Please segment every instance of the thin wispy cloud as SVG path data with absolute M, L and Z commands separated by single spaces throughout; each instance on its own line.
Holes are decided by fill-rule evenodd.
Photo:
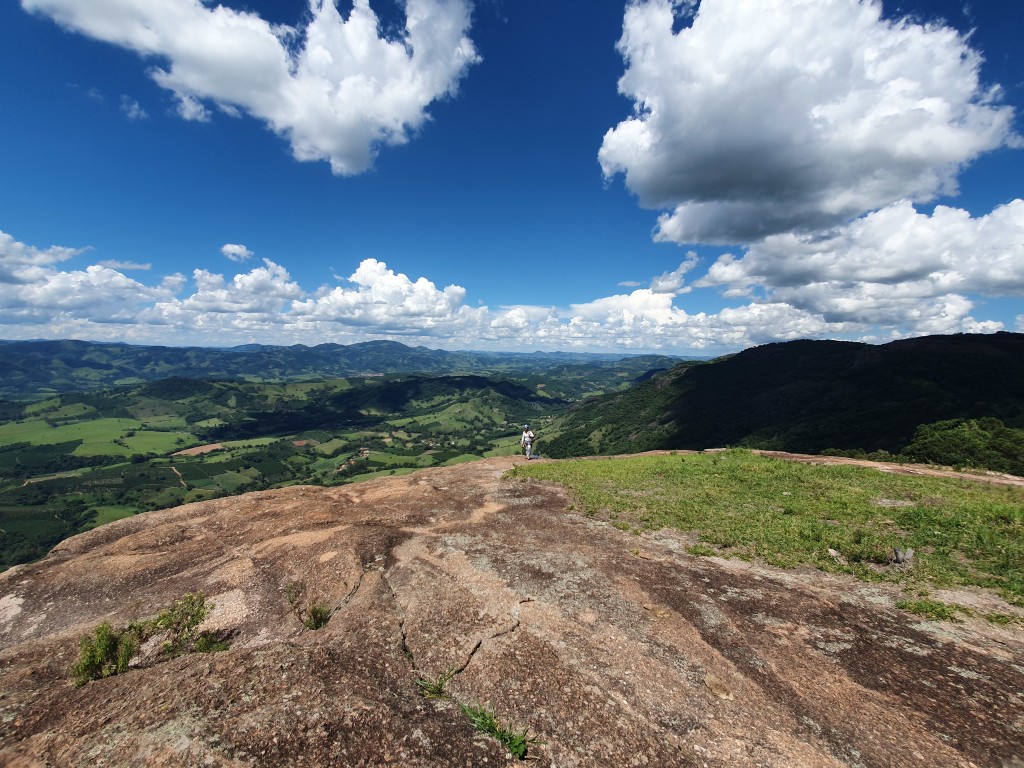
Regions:
M 146 120 L 149 116 L 147 111 L 136 101 L 125 95 L 121 95 L 120 108 L 129 120 Z
M 98 262 L 99 266 L 123 272 L 126 271 L 148 271 L 152 269 L 152 263 L 140 263 L 128 261 L 108 260 Z

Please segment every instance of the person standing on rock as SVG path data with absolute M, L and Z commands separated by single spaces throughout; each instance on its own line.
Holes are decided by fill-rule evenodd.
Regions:
M 532 448 L 535 437 L 535 433 L 531 430 L 529 424 L 524 424 L 523 431 L 521 438 L 521 445 L 528 460 L 532 459 Z

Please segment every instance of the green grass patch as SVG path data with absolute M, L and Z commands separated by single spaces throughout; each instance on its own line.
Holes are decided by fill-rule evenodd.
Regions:
M 958 606 L 949 604 L 939 601 L 927 599 L 919 599 L 915 600 L 901 600 L 896 603 L 897 607 L 924 618 L 935 621 L 945 621 L 960 622 L 961 620 L 958 615 Z
M 368 461 L 389 467 L 393 465 L 402 464 L 406 464 L 416 459 L 414 457 L 404 456 L 399 456 L 380 451 L 371 451 L 368 457 Z
M 94 523 L 92 527 L 97 527 L 121 519 L 132 516 L 139 511 L 136 507 L 118 505 L 96 506 L 97 515 Z
M 267 437 L 265 438 L 258 438 L 242 440 L 228 441 L 221 442 L 224 447 L 232 450 L 237 449 L 257 448 L 267 446 L 279 441 L 279 438 L 273 437 Z
M 979 586 L 994 589 L 1011 602 L 1024 606 L 1024 489 L 951 479 L 904 476 L 854 466 L 816 466 L 768 458 L 740 450 L 708 454 L 569 461 L 518 466 L 511 475 L 561 482 L 573 490 L 584 513 L 642 529 L 673 528 L 698 534 L 701 545 L 715 548 L 718 555 L 755 558 L 779 567 L 812 566 L 827 571 L 852 573 L 864 579 L 901 581 L 918 580 L 938 586 Z M 913 568 L 896 568 L 889 565 L 893 549 L 915 549 Z
M 240 472 L 234 471 L 229 471 L 217 475 L 213 478 L 217 486 L 224 490 L 227 494 L 234 494 L 241 488 L 254 482 L 252 478 Z
M 197 442 L 196 437 L 190 433 L 176 432 L 138 431 L 133 435 L 124 437 L 122 441 L 127 448 L 133 453 L 150 453 L 165 454 L 181 449 L 182 445 L 178 440 L 182 440 L 187 444 L 191 445 Z
M 535 738 L 528 736 L 528 728 L 520 731 L 504 726 L 499 722 L 493 710 L 481 705 L 471 705 L 459 703 L 459 707 L 477 730 L 491 736 L 501 743 L 513 756 L 520 760 L 527 760 L 529 746 L 542 743 Z
M 443 466 L 449 466 L 478 460 L 482 457 L 472 454 L 461 454 L 445 460 Z
M 329 456 L 338 450 L 344 449 L 349 443 L 345 440 L 337 438 L 321 443 L 314 448 L 319 453 Z
M 410 469 L 386 469 L 375 471 L 362 473 L 348 477 L 346 481 L 352 483 L 364 482 L 390 476 L 409 473 L 416 470 Z

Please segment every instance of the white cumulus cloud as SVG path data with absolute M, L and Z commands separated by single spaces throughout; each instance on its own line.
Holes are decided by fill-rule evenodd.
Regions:
M 77 249 L 54 246 L 46 249 L 40 249 L 17 241 L 9 234 L 0 231 L 0 305 L 3 324 L 18 326 L 42 323 L 51 330 L 43 335 L 50 335 L 70 319 L 84 319 L 96 323 L 134 322 L 138 310 L 167 296 L 173 285 L 173 278 L 169 278 L 156 287 L 146 286 L 126 276 L 116 268 L 98 264 L 79 270 L 61 271 L 54 266 L 88 252 L 87 248 Z
M 232 115 L 242 111 L 262 121 L 291 144 L 293 155 L 300 160 L 327 160 L 336 175 L 356 174 L 369 169 L 379 146 L 403 144 L 428 118 L 427 107 L 435 100 L 453 94 L 468 67 L 479 59 L 469 38 L 470 12 L 468 0 L 405 0 L 406 23 L 399 40 L 384 35 L 368 0 L 355 0 L 348 16 L 342 17 L 333 0 L 309 0 L 309 22 L 300 28 L 272 25 L 254 13 L 188 0 L 21 0 L 25 10 L 47 15 L 67 29 L 129 49 L 158 63 L 150 70 L 154 81 L 174 94 L 181 117 L 191 120 L 211 120 L 209 103 Z
M 883 19 L 878 0 L 703 0 L 698 6 L 667 0 L 635 0 L 627 5 L 619 48 L 627 65 L 618 90 L 634 102 L 636 113 L 607 132 L 598 156 L 607 178 L 620 173 L 644 206 L 662 210 L 656 237 L 666 241 L 744 244 L 783 232 L 810 232 L 834 226 L 899 200 L 927 201 L 956 191 L 956 175 L 963 166 L 986 151 L 1021 142 L 1012 129 L 1013 109 L 999 103 L 999 89 L 985 87 L 979 80 L 980 56 L 957 31 L 942 25 Z M 690 25 L 672 32 L 679 13 Z
M 819 315 L 829 322 L 871 324 L 910 329 L 917 333 L 951 332 L 979 326 L 969 313 L 974 309 L 969 294 L 1024 297 L 1024 200 L 1016 200 L 978 218 L 961 209 L 937 205 L 931 215 L 920 213 L 906 200 L 865 216 L 824 236 L 776 234 L 752 246 L 742 258 L 728 253 L 718 259 L 695 285 L 726 287 L 732 295 L 751 295 L 763 290 L 770 299 Z
M 239 244 L 229 244 L 221 246 L 221 253 L 230 260 L 237 262 L 242 262 L 250 258 L 254 255 L 252 251 L 248 249 L 245 245 Z
M 77 338 L 152 343 L 226 346 L 247 343 L 293 344 L 350 343 L 383 337 L 435 347 L 471 349 L 549 349 L 720 354 L 767 342 L 803 338 L 844 338 L 869 340 L 936 333 L 997 331 L 1003 323 L 977 317 L 969 291 L 993 290 L 992 295 L 1021 295 L 1024 202 L 1017 201 L 977 220 L 956 209 L 938 208 L 928 216 L 906 204 L 895 205 L 833 232 L 830 238 L 773 235 L 741 257 L 721 257 L 700 280 L 681 285 L 698 260 L 690 253 L 676 271 L 652 277 L 650 286 L 563 307 L 520 305 L 494 307 L 466 305 L 467 289 L 457 285 L 438 286 L 426 276 L 410 277 L 375 259 L 364 259 L 341 284 L 307 291 L 281 265 L 269 260 L 232 276 L 205 269 L 159 277 L 149 286 L 122 273 L 139 265 L 111 260 L 77 269 L 61 269 L 64 262 L 87 255 L 88 249 L 34 248 L 0 232 L 0 338 Z M 698 290 L 718 290 L 725 287 L 744 297 L 739 304 L 712 312 L 691 310 Z M 971 254 L 969 258 L 950 255 L 950 250 Z M 1015 318 L 1019 331 L 1024 317 Z
M 463 306 L 466 290 L 454 284 L 439 290 L 434 283 L 423 277 L 412 280 L 404 274 L 394 272 L 384 263 L 372 258 L 363 260 L 356 270 L 347 280 L 351 287 L 341 286 L 322 290 L 318 296 L 294 304 L 291 314 L 307 323 L 323 323 L 370 327 L 393 333 L 424 331 L 441 327 L 449 329 L 484 311 Z
M 651 285 L 651 290 L 656 293 L 680 294 L 689 292 L 691 287 L 685 285 L 685 275 L 696 267 L 698 262 L 698 256 L 694 251 L 689 251 L 684 260 L 676 270 L 658 276 L 653 279 Z

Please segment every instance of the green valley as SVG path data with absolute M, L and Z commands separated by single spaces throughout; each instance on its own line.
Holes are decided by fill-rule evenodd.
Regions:
M 919 337 L 878 346 L 848 342 L 802 341 L 765 345 L 714 361 L 681 361 L 654 355 L 625 357 L 549 354 L 442 353 L 385 342 L 361 345 L 200 351 L 87 344 L 80 342 L 0 343 L 0 357 L 16 348 L 25 351 L 20 368 L 1 380 L 9 400 L 0 402 L 0 568 L 32 560 L 69 535 L 128 515 L 221 496 L 295 484 L 332 485 L 516 452 L 521 425 L 529 421 L 539 434 L 538 453 L 549 458 L 635 453 L 654 449 L 759 448 L 805 453 L 834 453 L 1024 473 L 1024 334 Z M 99 370 L 132 382 L 103 390 L 56 372 Z M 360 369 L 359 375 L 329 375 L 340 367 Z M 153 378 L 170 369 L 190 374 Z M 425 371 L 394 371 L 420 363 Z M 62 387 L 74 390 L 43 396 Z M 57 355 L 46 363 L 47 348 Z
M 593 359 L 581 364 L 553 358 L 547 372 L 532 365 L 515 378 L 477 375 L 373 375 L 264 382 L 173 377 L 109 390 L 68 393 L 44 399 L 0 403 L 0 567 L 37 559 L 69 535 L 128 515 L 226 495 L 295 484 L 332 485 L 496 455 L 516 453 L 521 424 L 531 421 L 542 433 L 575 400 L 596 392 L 623 390 L 667 358 L 637 357 L 614 360 Z

